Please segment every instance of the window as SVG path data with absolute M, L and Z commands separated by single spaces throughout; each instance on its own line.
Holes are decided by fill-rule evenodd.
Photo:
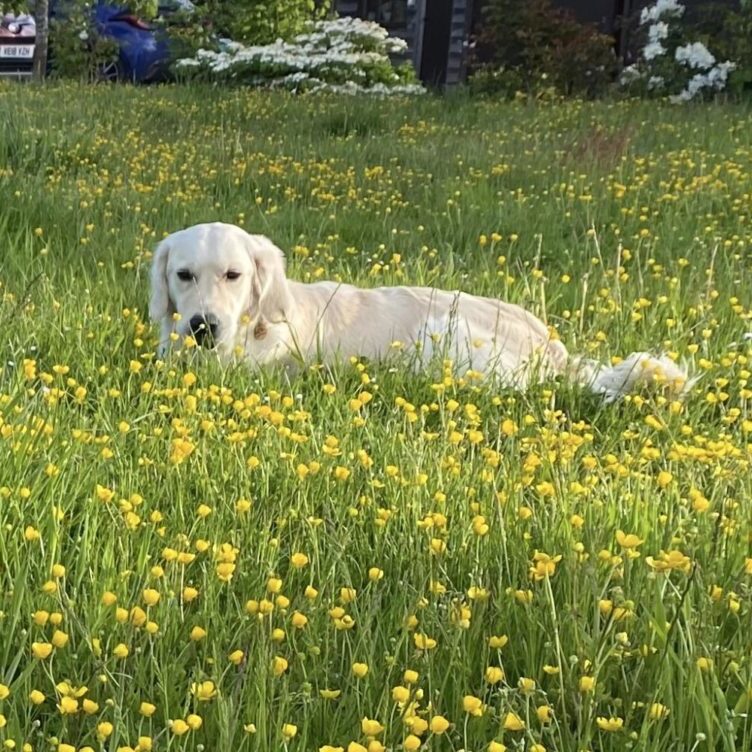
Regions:
M 407 22 L 408 8 L 413 8 L 415 3 L 414 0 L 362 0 L 362 17 L 368 20 L 375 21 L 389 30 L 405 30 L 407 26 Z

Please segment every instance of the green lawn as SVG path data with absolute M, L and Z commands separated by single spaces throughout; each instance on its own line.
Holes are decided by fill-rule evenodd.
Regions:
M 15 750 L 362 751 L 417 749 L 474 752 L 749 750 L 752 740 L 752 510 L 749 309 L 751 302 L 752 114 L 748 108 L 631 103 L 499 104 L 455 98 L 402 101 L 307 98 L 207 88 L 29 87 L 2 84 L 0 99 L 0 742 Z M 364 362 L 307 371 L 288 384 L 280 374 L 221 367 L 191 350 L 165 364 L 157 359 L 147 313 L 149 255 L 165 233 L 216 218 L 266 234 L 288 252 L 290 276 L 300 279 L 339 278 L 365 285 L 416 284 L 462 289 L 521 303 L 548 320 L 571 350 L 604 360 L 642 348 L 665 350 L 703 376 L 684 405 L 646 394 L 609 408 L 571 385 L 550 383 L 521 396 L 446 374 L 441 382 Z

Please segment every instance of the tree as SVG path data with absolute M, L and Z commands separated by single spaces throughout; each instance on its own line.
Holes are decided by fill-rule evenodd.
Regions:
M 34 10 L 34 15 L 36 27 L 36 39 L 33 63 L 33 78 L 37 81 L 41 81 L 46 77 L 49 37 L 49 0 L 36 0 Z

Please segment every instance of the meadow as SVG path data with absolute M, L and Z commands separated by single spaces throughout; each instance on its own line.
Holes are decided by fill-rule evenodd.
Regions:
M 161 750 L 550 752 L 744 750 L 752 748 L 752 478 L 752 351 L 746 338 L 751 305 L 752 119 L 749 108 L 726 105 L 677 107 L 653 103 L 495 103 L 455 97 L 400 100 L 313 98 L 213 88 L 25 87 L 0 87 L 0 739 L 8 751 Z M 548 383 L 520 395 L 453 372 L 419 376 L 364 360 L 307 370 L 288 383 L 281 373 L 222 367 L 187 343 L 175 357 L 159 361 L 147 315 L 149 258 L 166 232 L 216 218 L 266 234 L 287 251 L 290 276 L 303 280 L 338 278 L 364 285 L 421 284 L 463 289 L 521 303 L 543 317 L 572 351 L 606 360 L 647 348 L 666 351 L 702 377 L 683 404 L 647 393 L 608 407 L 572 384 Z

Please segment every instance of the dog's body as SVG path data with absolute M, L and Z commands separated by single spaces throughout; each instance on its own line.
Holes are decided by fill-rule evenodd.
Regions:
M 425 288 L 391 287 L 360 289 L 351 285 L 326 282 L 305 284 L 288 280 L 290 299 L 284 322 L 257 324 L 239 332 L 238 343 L 252 362 L 260 364 L 321 361 L 329 363 L 354 355 L 380 360 L 395 356 L 404 358 L 406 353 L 419 366 L 441 357 L 451 359 L 459 369 L 496 374 L 503 382 L 523 388 L 534 375 L 559 373 L 568 359 L 562 343 L 552 339 L 548 330 L 542 322 L 519 307 L 486 298 Z
M 687 374 L 670 360 L 636 352 L 616 367 L 603 367 L 591 361 L 570 358 L 565 347 L 538 318 L 516 305 L 464 293 L 412 287 L 359 288 L 334 282 L 302 283 L 286 279 L 283 253 L 264 236 L 252 235 L 233 225 L 214 223 L 194 226 L 169 236 L 158 247 L 153 265 L 150 315 L 162 324 L 161 348 L 166 349 L 172 340 L 191 335 L 204 344 L 210 343 L 223 358 L 241 355 L 256 366 L 318 362 L 330 363 L 353 355 L 381 359 L 397 354 L 404 359 L 406 352 L 417 367 L 425 367 L 437 358 L 451 360 L 457 370 L 477 372 L 519 389 L 546 378 L 564 373 L 612 400 L 633 389 L 640 381 L 664 381 L 678 394 L 689 384 Z

